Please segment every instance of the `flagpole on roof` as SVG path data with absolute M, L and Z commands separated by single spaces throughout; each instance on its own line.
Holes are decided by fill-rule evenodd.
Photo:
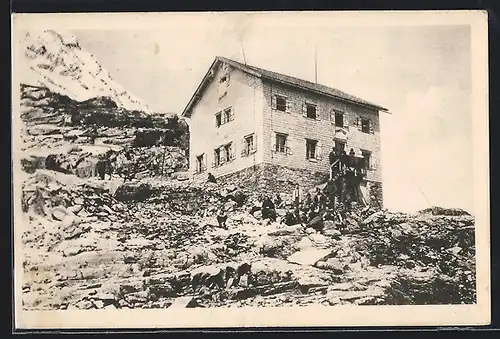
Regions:
M 317 83 L 317 44 L 315 41 L 314 50 L 314 65 L 315 79 L 315 83 Z
M 241 42 L 242 53 L 243 55 L 244 64 L 247 65 L 245 52 L 244 49 L 243 43 Z
M 242 30 L 239 35 L 239 39 L 241 46 L 243 56 L 244 64 L 247 65 L 245 52 L 244 47 L 243 41 L 244 39 L 244 35 L 247 27 L 245 26 Z

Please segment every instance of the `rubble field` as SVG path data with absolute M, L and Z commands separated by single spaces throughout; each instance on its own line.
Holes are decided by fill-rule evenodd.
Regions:
M 475 302 L 475 260 L 474 217 L 461 210 L 433 208 L 412 215 L 364 208 L 355 210 L 346 217 L 344 226 L 332 221 L 325 221 L 325 230 L 321 233 L 301 225 L 288 226 L 280 222 L 286 210 L 278 210 L 278 220 L 272 223 L 261 220 L 259 211 L 250 213 L 253 200 L 237 186 L 157 178 L 142 179 L 125 182 L 119 177 L 103 180 L 88 178 L 38 168 L 27 177 L 22 192 L 23 222 L 21 231 L 23 244 L 22 307 L 26 310 L 66 309 L 279 306 L 324 305 L 455 304 Z M 219 228 L 215 215 L 220 206 L 228 213 L 227 229 Z

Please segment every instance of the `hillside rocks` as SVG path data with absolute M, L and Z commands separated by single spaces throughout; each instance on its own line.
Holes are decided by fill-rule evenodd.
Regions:
M 475 300 L 476 293 L 475 284 L 475 236 L 474 217 L 461 210 L 452 210 L 435 208 L 423 211 L 414 216 L 386 213 L 376 213 L 365 220 L 361 233 L 362 237 L 355 247 L 359 251 L 366 251 L 370 248 L 369 257 L 371 265 L 393 264 L 410 269 L 419 269 L 423 267 L 434 267 L 436 272 L 427 277 L 424 281 L 415 279 L 411 276 L 400 277 L 398 283 L 402 295 L 393 297 L 402 303 L 408 303 L 404 297 L 409 294 L 409 300 L 438 300 L 443 303 L 452 303 L 457 300 L 468 302 Z M 437 293 L 436 289 L 447 289 L 446 293 Z
M 184 152 L 177 147 L 169 146 L 156 146 L 147 148 L 129 148 L 123 152 L 118 153 L 111 163 L 114 169 L 114 173 L 125 178 L 136 178 L 138 179 L 146 177 L 164 176 L 167 177 L 176 172 L 186 170 L 188 166 L 188 160 Z
M 238 185 L 222 185 L 188 181 L 153 180 L 129 182 L 82 178 L 53 171 L 37 170 L 26 182 L 23 189 L 23 206 L 27 219 L 23 231 L 23 243 L 27 251 L 24 264 L 25 276 L 23 299 L 25 309 L 74 309 L 267 306 L 334 305 L 367 305 L 472 302 L 475 297 L 471 292 L 475 283 L 473 259 L 474 245 L 470 234 L 474 220 L 470 215 L 447 216 L 426 213 L 409 215 L 364 209 L 345 216 L 353 225 L 342 229 L 337 222 L 327 222 L 323 234 L 301 225 L 287 226 L 278 221 L 270 223 L 251 216 L 252 199 L 240 206 L 233 200 L 240 190 Z M 226 206 L 229 201 L 233 202 L 228 213 L 227 229 L 219 228 L 214 216 L 218 209 Z
M 33 248 L 44 248 L 50 251 L 62 241 L 76 239 L 92 230 L 96 230 L 92 225 L 96 222 L 116 222 L 119 215 L 126 218 L 127 214 L 124 208 L 109 194 L 110 184 L 104 185 L 100 182 L 83 182 L 74 176 L 48 171 L 39 170 L 23 185 L 22 204 L 23 211 L 29 216 L 30 222 L 25 225 L 26 229 L 23 235 L 23 243 L 27 246 Z
M 187 154 L 189 135 L 189 129 L 186 123 L 175 115 L 147 114 L 119 108 L 111 98 L 99 97 L 79 102 L 41 87 L 32 86 L 21 84 L 21 115 L 26 127 L 21 135 L 24 142 L 23 153 L 21 162 L 24 170 L 31 173 L 38 168 L 54 170 L 64 173 L 72 173 L 80 177 L 90 177 L 116 174 L 128 180 L 136 178 L 155 176 L 170 176 L 174 173 L 186 170 L 188 165 Z M 152 141 L 140 139 L 152 131 L 156 132 Z
M 427 214 L 436 215 L 457 216 L 470 216 L 472 215 L 468 212 L 462 209 L 454 208 L 444 208 L 435 206 L 430 208 L 419 211 L 419 213 L 417 214 L 423 215 Z

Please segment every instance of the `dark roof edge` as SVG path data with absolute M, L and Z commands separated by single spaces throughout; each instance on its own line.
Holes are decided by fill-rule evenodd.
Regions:
M 303 89 L 309 91 L 313 92 L 330 97 L 335 98 L 342 101 L 349 102 L 354 104 L 376 109 L 380 111 L 388 112 L 388 109 L 381 106 L 360 98 L 356 98 L 362 101 L 362 102 L 350 99 L 340 96 L 329 93 L 313 88 L 306 87 L 293 83 L 288 82 L 285 80 L 276 78 L 265 74 L 266 73 L 259 72 L 259 67 L 243 64 L 239 62 L 229 59 L 225 57 L 218 56 L 215 58 L 222 62 L 226 62 L 234 66 L 243 71 L 256 76 L 270 80 L 275 82 L 288 84 L 290 86 Z M 302 81 L 307 82 L 306 80 L 294 77 L 284 74 L 277 73 L 272 71 L 261 69 L 262 71 L 279 74 L 280 75 L 295 78 Z M 324 85 L 321 85 L 336 91 L 344 92 L 337 89 Z
M 242 71 L 260 78 L 280 83 L 283 83 L 296 88 L 299 88 L 322 95 L 334 98 L 338 100 L 351 103 L 358 106 L 362 106 L 378 110 L 379 111 L 385 112 L 390 114 L 388 109 L 381 106 L 375 104 L 363 103 L 334 95 L 333 94 L 292 83 L 283 80 L 270 77 L 258 72 L 257 70 L 253 70 L 240 63 L 224 57 L 216 56 L 210 67 L 207 71 L 205 75 L 180 116 L 186 117 L 190 117 L 192 107 L 194 103 L 194 100 L 199 93 L 201 89 L 203 84 L 207 81 L 209 73 L 213 69 L 217 62 L 226 62 Z
M 204 83 L 206 82 L 211 71 L 219 60 L 220 59 L 216 57 L 205 74 L 198 86 L 191 97 L 180 116 L 183 117 L 187 117 L 189 118 L 191 114 L 191 112 L 190 112 L 196 97 L 199 93 Z
M 290 86 L 303 89 L 312 92 L 325 96 L 326 96 L 337 99 L 341 101 L 348 102 L 358 106 L 362 106 L 370 108 L 380 110 L 378 111 L 388 112 L 388 109 L 378 105 L 374 104 L 362 103 L 352 100 L 338 96 L 318 90 L 309 88 L 288 82 L 283 80 L 279 80 L 271 77 L 267 77 L 264 75 L 261 76 L 267 80 L 286 84 Z

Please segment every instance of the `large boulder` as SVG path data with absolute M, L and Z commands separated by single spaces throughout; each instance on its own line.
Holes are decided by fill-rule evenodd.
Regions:
M 122 202 L 137 201 L 143 201 L 149 198 L 152 194 L 152 189 L 150 185 L 145 183 L 135 184 L 137 183 L 127 183 L 122 185 L 117 188 L 114 195 L 117 200 Z
M 45 159 L 42 157 L 35 156 L 31 155 L 24 157 L 21 160 L 21 165 L 24 171 L 31 174 L 35 172 L 36 170 L 41 168 L 45 168 Z

